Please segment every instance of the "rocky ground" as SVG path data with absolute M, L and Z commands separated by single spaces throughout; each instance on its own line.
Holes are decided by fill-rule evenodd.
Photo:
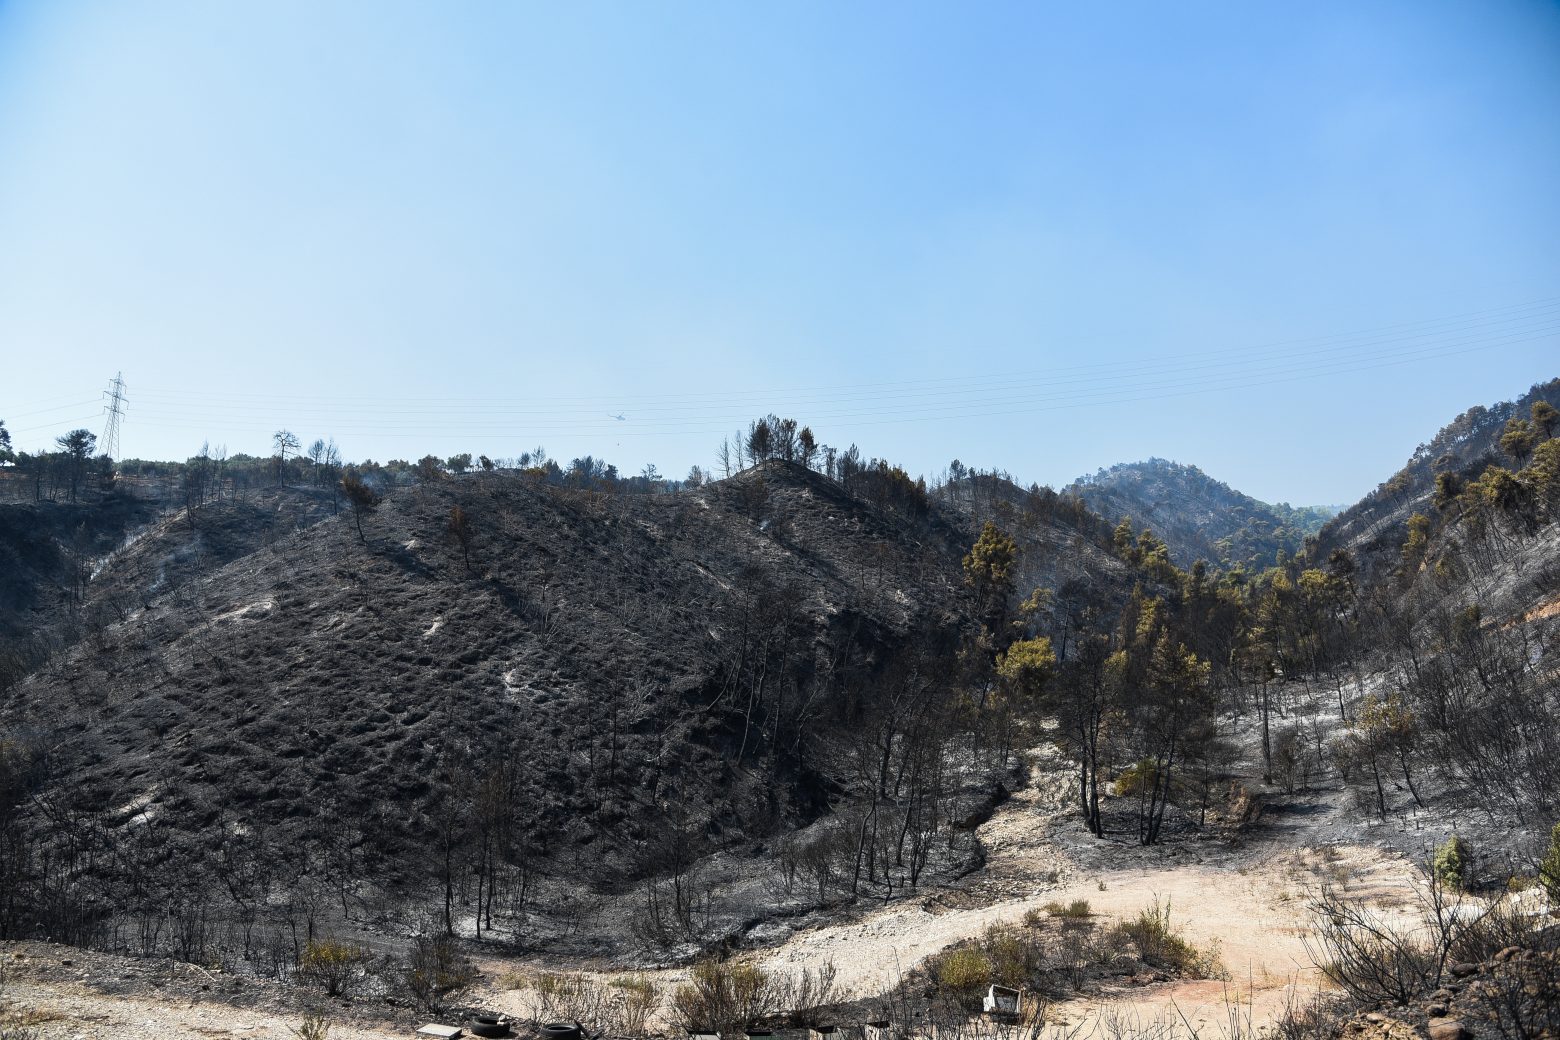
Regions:
M 1000 923 L 1015 923 L 1047 903 L 1086 899 L 1096 914 L 1130 919 L 1157 898 L 1170 903 L 1173 919 L 1196 944 L 1219 944 L 1228 979 L 1161 982 L 1078 998 L 1056 1009 L 1058 1020 L 1090 1027 L 1125 1008 L 1149 1017 L 1172 1011 L 1209 1028 L 1224 1023 L 1233 1000 L 1254 1025 L 1270 1024 L 1291 1005 L 1313 999 L 1325 986 L 1306 950 L 1308 895 L 1327 880 L 1385 910 L 1404 907 L 1414 899 L 1416 847 L 1439 838 L 1440 824 L 1415 830 L 1395 815 L 1372 824 L 1351 808 L 1353 794 L 1337 786 L 1274 796 L 1274 810 L 1250 833 L 1218 833 L 1144 850 L 1128 834 L 1097 840 L 1080 827 L 1072 806 L 1071 768 L 1048 743 L 1029 751 L 1029 780 L 976 832 L 987 857 L 983 868 L 949 886 L 923 892 L 920 897 L 828 922 L 813 917 L 764 931 L 765 946 L 749 954 L 766 968 L 791 971 L 832 960 L 847 995 L 858 1000 L 883 992 L 944 948 Z M 581 967 L 609 979 L 614 971 L 589 962 L 560 965 L 543 957 L 520 963 L 519 974 Z M 493 994 L 497 1005 L 520 1015 L 529 1009 L 530 991 L 515 987 Z M 686 979 L 686 968 L 666 968 L 647 975 L 667 989 Z M 513 961 L 486 963 L 492 973 L 517 971 Z M 1249 781 L 1255 768 L 1249 750 L 1240 770 Z
M 32 1030 L 38 1040 L 114 1038 L 118 1040 L 185 1040 L 192 1037 L 290 1038 L 307 1013 L 317 1010 L 329 1014 L 334 1024 L 330 1036 L 346 1040 L 409 1036 L 414 1026 L 374 1016 L 374 1010 L 318 999 L 296 987 L 243 978 L 168 960 L 143 960 L 93 953 L 48 942 L 0 942 L 6 978 L 0 997 L 0 1037 L 6 1016 Z

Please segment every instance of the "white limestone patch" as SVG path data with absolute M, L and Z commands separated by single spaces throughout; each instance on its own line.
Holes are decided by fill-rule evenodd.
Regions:
M 276 606 L 273 598 L 265 598 L 242 605 L 218 615 L 212 620 L 212 624 L 219 624 L 244 618 L 253 613 L 263 613 L 271 611 Z

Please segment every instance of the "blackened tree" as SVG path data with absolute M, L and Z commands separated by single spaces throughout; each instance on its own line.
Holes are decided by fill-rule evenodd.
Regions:
M 282 429 L 273 434 L 273 456 L 275 460 L 277 486 L 283 484 L 285 479 L 287 457 L 291 454 L 296 455 L 300 447 L 300 440 L 296 435 L 286 429 Z
M 362 480 L 356 473 L 348 472 L 341 478 L 341 488 L 352 508 L 355 522 L 361 540 L 366 544 L 366 537 L 362 524 L 364 516 L 375 511 L 381 503 L 382 499 L 379 493 Z
M 467 571 L 471 572 L 471 550 L 474 540 L 474 528 L 469 516 L 458 504 L 451 509 L 446 528 L 447 534 L 461 549 Z

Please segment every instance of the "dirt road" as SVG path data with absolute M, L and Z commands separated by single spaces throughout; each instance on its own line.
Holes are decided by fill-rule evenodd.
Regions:
M 1307 894 L 1323 879 L 1343 884 L 1387 907 L 1405 900 L 1416 872 L 1405 859 L 1372 845 L 1340 843 L 1339 835 L 1351 833 L 1336 794 L 1314 793 L 1289 806 L 1248 847 L 1232 849 L 1211 841 L 1156 850 L 1099 842 L 1082 833 L 1070 811 L 1070 773 L 1048 748 L 1032 750 L 1031 782 L 1002 805 L 977 833 L 988 853 L 986 866 L 954 887 L 890 905 L 847 922 L 797 932 L 750 956 L 770 969 L 795 970 L 833 960 L 840 986 L 851 997 L 871 997 L 939 951 L 996 923 L 1021 921 L 1027 911 L 1053 901 L 1087 900 L 1095 914 L 1130 918 L 1158 898 L 1172 907 L 1172 919 L 1195 943 L 1218 943 L 1230 980 L 1174 982 L 1071 1002 L 1053 1009 L 1052 1020 L 1086 1024 L 1117 1011 L 1145 1022 L 1165 1014 L 1217 1029 L 1226 1022 L 1231 1000 L 1254 1026 L 1270 1023 L 1293 998 L 1303 1000 L 1321 984 L 1305 948 Z M 104 997 L 76 983 L 12 981 L 11 1003 L 63 1016 L 40 1024 L 42 1038 L 108 1037 L 153 1040 L 193 1036 L 289 1037 L 300 1016 L 278 1003 L 269 1010 L 237 1011 L 213 1002 L 159 996 Z M 521 1015 L 530 1011 L 529 991 L 499 985 L 479 997 L 483 1005 Z M 344 1040 L 370 1040 L 406 1033 L 342 1024 L 331 1035 Z M 688 977 L 685 968 L 643 973 L 667 990 Z M 489 961 L 481 965 L 494 981 L 514 970 L 512 962 Z M 525 970 L 569 970 L 570 964 L 532 963 Z M 620 973 L 602 970 L 603 980 Z
M 1118 999 L 1142 1018 L 1170 1012 L 1210 1025 L 1226 1021 L 1228 1000 L 1238 1002 L 1256 1026 L 1274 1020 L 1292 999 L 1304 1000 L 1322 985 L 1305 947 L 1307 894 L 1323 879 L 1342 882 L 1389 905 L 1409 895 L 1414 868 L 1400 857 L 1372 846 L 1336 843 L 1341 795 L 1319 792 L 1290 807 L 1272 833 L 1240 851 L 1210 847 L 1150 852 L 1121 845 L 1122 865 L 1109 862 L 1117 848 L 1102 846 L 1080 832 L 1071 810 L 1071 773 L 1049 747 L 1032 750 L 1031 783 L 1003 804 L 977 834 L 988 852 L 987 866 L 951 891 L 896 903 L 854 921 L 794 933 L 775 946 L 751 956 L 767 968 L 791 971 L 832 959 L 840 986 L 852 997 L 869 997 L 893 985 L 899 977 L 941 950 L 996 923 L 1021 921 L 1027 911 L 1049 902 L 1087 899 L 1096 914 L 1130 918 L 1157 899 L 1170 902 L 1173 920 L 1198 945 L 1219 944 L 1229 982 L 1178 982 L 1134 990 L 1106 1000 L 1074 1001 L 1057 1010 L 1068 1019 L 1090 1018 Z M 503 990 L 495 998 L 508 1011 L 524 1014 L 529 1005 L 525 990 Z M 683 969 L 647 973 L 668 988 L 687 978 Z

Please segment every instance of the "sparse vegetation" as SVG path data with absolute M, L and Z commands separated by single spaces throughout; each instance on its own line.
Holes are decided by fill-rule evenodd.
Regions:
M 1200 947 L 1185 938 L 1171 922 L 1171 904 L 1169 900 L 1162 902 L 1156 897 L 1151 905 L 1144 908 L 1136 917 L 1117 926 L 1135 945 L 1142 960 L 1152 965 L 1170 970 L 1180 975 L 1195 978 L 1224 978 L 1225 973 L 1217 943 Z
M 834 993 L 834 967 L 827 962 L 816 969 L 805 969 L 791 978 L 742 960 L 704 959 L 693 966 L 690 983 L 677 987 L 670 1004 L 676 1020 L 687 1030 L 715 1030 L 726 1034 L 750 1030 L 767 1021 L 781 1019 L 808 1024 L 817 1011 L 832 1001 Z
M 649 1023 L 662 1007 L 663 994 L 649 979 L 641 975 L 626 975 L 604 982 L 582 972 L 568 973 L 544 973 L 523 981 L 532 993 L 537 1025 L 558 1021 L 582 1023 L 591 1034 L 602 1033 L 615 1036 L 641 1036 L 646 1034 Z
M 0 1040 L 35 1040 L 36 1032 L 20 1021 L 20 1016 L 10 1010 L 7 998 L 7 986 L 10 968 L 3 959 L 0 959 Z
M 452 939 L 441 934 L 415 936 L 404 958 L 385 965 L 383 974 L 392 991 L 405 994 L 419 1009 L 434 1015 L 457 999 L 477 981 L 478 974 L 473 964 L 458 949 Z
M 1076 899 L 1065 905 L 1054 901 L 1046 903 L 1042 909 L 1048 915 L 1069 920 L 1088 920 L 1092 915 L 1091 905 L 1088 900 Z M 1026 923 L 1033 925 L 1040 923 L 1040 919 L 1036 911 L 1030 911 L 1031 917 L 1026 917 Z
M 1222 978 L 1225 974 L 1216 945 L 1199 949 L 1170 925 L 1169 905 L 1156 902 L 1131 921 L 1110 923 L 1096 917 L 1085 899 L 1066 904 L 1052 903 L 1026 915 L 1023 926 L 992 925 L 977 938 L 941 952 L 927 961 L 926 972 L 941 996 L 970 1012 L 980 1011 L 982 999 L 991 983 L 1061 998 L 1144 963 L 1184 978 Z
M 319 1014 L 311 1014 L 306 1016 L 300 1025 L 296 1027 L 289 1027 L 289 1031 L 299 1040 L 327 1040 L 332 1026 L 331 1020 L 326 1016 Z
M 303 982 L 323 988 L 327 995 L 333 997 L 350 995 L 358 986 L 370 957 L 368 951 L 358 946 L 335 940 L 324 939 L 310 941 L 305 947 L 299 961 L 298 976 Z
M 929 971 L 934 981 L 967 1008 L 975 1010 L 980 995 L 991 982 L 993 974 L 992 964 L 982 949 L 976 946 L 965 946 L 948 951 L 932 959 L 929 965 Z
M 724 966 L 715 961 L 703 961 L 694 967 L 692 982 L 679 987 L 672 996 L 671 1007 L 681 1026 L 690 1032 L 700 1031 L 741 1032 L 779 1010 L 771 994 L 769 978 L 753 965 Z

